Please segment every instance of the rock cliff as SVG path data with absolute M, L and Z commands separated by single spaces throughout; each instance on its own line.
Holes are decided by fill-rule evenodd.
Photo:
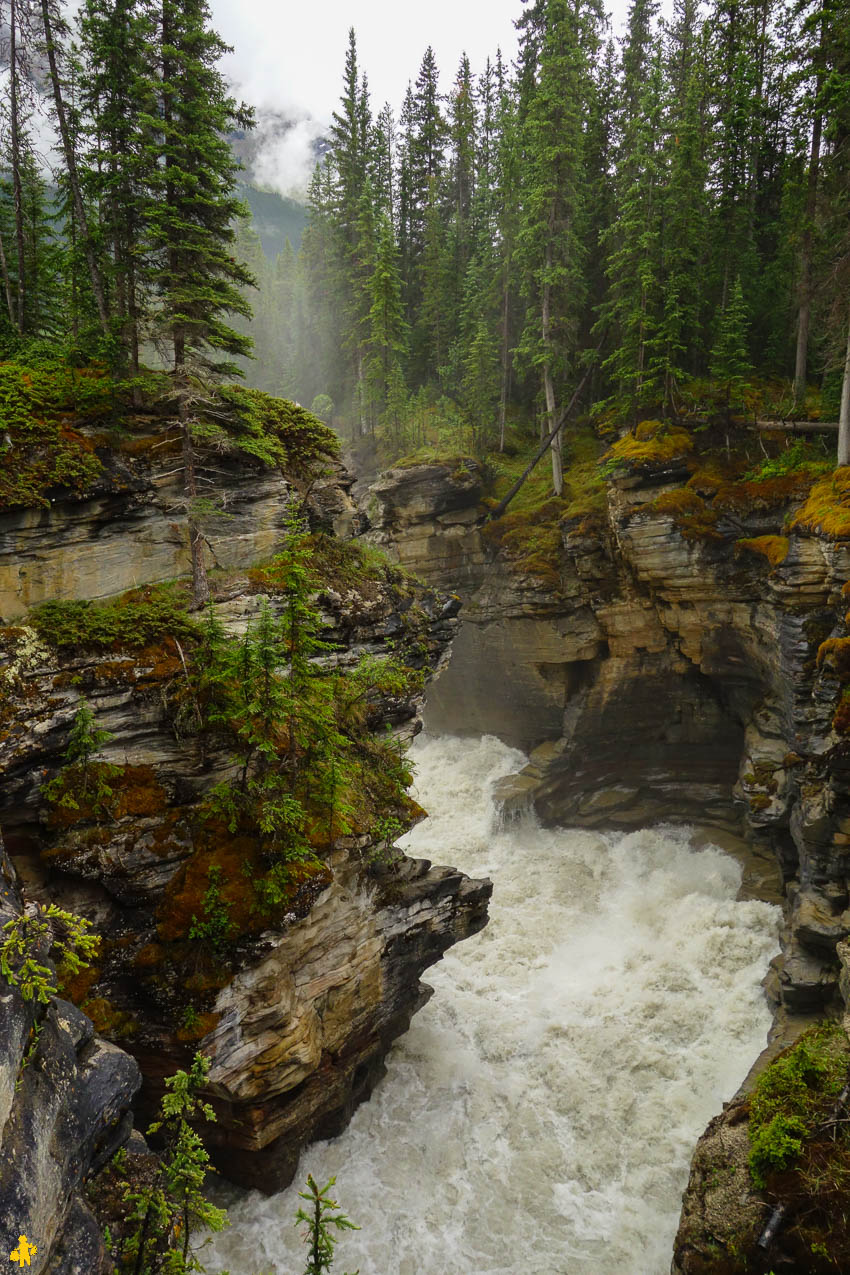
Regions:
M 0 1004 L 0 1133 L 3 1154 L 0 1166 L 0 1250 L 8 1257 L 24 1233 L 38 1248 L 32 1269 L 67 1273 L 99 1270 L 105 1253 L 101 1233 L 83 1198 L 84 1181 L 102 1167 L 127 1138 L 132 1126 L 131 1104 L 141 1080 L 137 1064 L 124 1051 L 96 1036 L 91 1021 L 72 1004 L 53 998 L 41 1020 L 36 1051 L 31 1049 L 33 1025 L 41 1007 L 22 996 L 20 988 L 4 983 Z M 3 888 L 0 903 L 0 923 L 6 924 L 22 914 L 23 903 L 14 870 L 0 842 L 0 878 Z M 42 951 L 38 959 L 49 963 L 49 953 Z
M 0 513 L 0 610 L 3 614 L 0 713 L 0 823 L 6 836 L 9 896 L 59 904 L 90 919 L 104 940 L 96 963 L 62 987 L 68 1001 L 55 1001 L 43 1039 L 43 1062 L 13 1091 L 24 1040 L 20 1005 L 7 994 L 7 1054 L 1 1067 L 5 1201 L 22 1181 L 7 1226 L 29 1228 L 41 1247 L 34 1269 L 77 1262 L 96 1237 L 78 1188 L 128 1134 L 130 1099 L 144 1077 L 134 1116 L 143 1129 L 161 1094 L 163 1079 L 201 1050 L 211 1059 L 209 1098 L 218 1114 L 209 1149 L 229 1178 L 270 1192 L 291 1180 L 304 1143 L 339 1132 L 382 1074 L 386 1052 L 430 993 L 420 976 L 449 946 L 485 925 L 491 884 L 400 855 L 392 842 L 423 813 L 407 798 L 397 800 L 381 823 L 376 793 L 363 792 L 345 830 L 311 831 L 322 858 L 283 876 L 285 900 L 263 910 L 248 874 L 264 870 L 249 839 L 204 816 L 201 808 L 212 787 L 233 775 L 233 762 L 220 737 L 191 727 L 190 643 L 165 615 L 156 582 L 186 572 L 186 539 L 172 512 L 179 496 L 168 461 L 139 427 L 121 447 L 100 449 L 102 474 L 84 493 L 60 491 L 36 508 Z M 445 659 L 457 626 L 457 602 L 342 547 L 332 534 L 356 527 L 349 477 L 339 468 L 308 489 L 309 520 L 319 554 L 321 638 L 329 645 L 317 665 L 344 673 L 389 655 L 420 677 L 369 691 L 353 712 L 365 740 L 374 735 L 376 784 L 393 736 L 408 738 L 420 728 L 421 684 Z M 219 457 L 223 512 L 208 531 L 216 621 L 237 641 L 264 610 L 283 607 L 263 566 L 281 546 L 291 494 L 286 478 L 259 465 Z M 109 798 L 68 790 L 69 801 L 46 801 L 46 785 L 59 775 L 72 726 L 83 697 L 108 736 L 95 761 Z M 33 623 L 27 609 L 39 602 L 83 603 L 122 594 L 95 640 L 66 627 L 88 611 L 52 610 Z
M 506 809 L 532 806 L 545 822 L 623 828 L 669 818 L 712 827 L 719 840 L 742 831 L 749 845 L 744 886 L 750 895 L 786 902 L 781 952 L 765 984 L 778 1009 L 774 1040 L 760 1068 L 817 1016 L 840 1009 L 838 956 L 850 931 L 850 782 L 847 710 L 850 540 L 813 509 L 817 501 L 846 513 L 843 481 L 823 479 L 824 494 L 794 478 L 722 481 L 682 458 L 617 466 L 608 480 L 603 514 L 560 522 L 557 547 L 544 570 L 511 553 L 488 518 L 482 475 L 473 460 L 391 470 L 370 488 L 367 506 L 374 536 L 427 579 L 463 592 L 462 626 L 450 665 L 429 692 L 428 721 L 436 729 L 494 733 L 532 753 L 526 770 L 502 782 L 501 799 Z M 710 1127 L 697 1153 L 677 1245 L 676 1273 L 782 1269 L 782 1252 L 799 1254 L 799 1243 L 756 1245 L 770 1214 L 759 1191 L 746 1190 L 749 1096 L 758 1068 L 733 1106 Z M 807 1195 L 798 1192 L 796 1208 L 805 1213 Z M 725 1215 L 721 1247 L 715 1225 Z
M 751 842 L 775 855 L 788 887 L 790 924 L 779 974 L 782 1002 L 800 1012 L 826 1005 L 837 990 L 836 943 L 850 932 L 848 901 L 850 794 L 847 785 L 847 744 L 836 718 L 843 678 L 834 661 L 842 655 L 850 550 L 847 542 L 801 530 L 792 531 L 777 564 L 764 555 L 794 501 L 786 495 L 767 506 L 756 497 L 720 515 L 706 536 L 691 535 L 674 499 L 683 478 L 666 467 L 644 467 L 609 481 L 606 517 L 563 523 L 554 581 L 520 569 L 490 533 L 476 462 L 392 469 L 369 489 L 370 537 L 392 548 L 427 581 L 462 582 L 463 622 L 449 666 L 428 693 L 429 723 L 464 733 L 490 732 L 533 752 L 529 769 L 503 785 L 505 802 L 531 802 L 545 821 L 626 827 L 668 817 L 746 831 Z

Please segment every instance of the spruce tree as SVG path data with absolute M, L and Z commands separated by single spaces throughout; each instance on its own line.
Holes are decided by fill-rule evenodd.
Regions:
M 202 531 L 203 502 L 199 500 L 193 428 L 195 392 L 192 380 L 201 373 L 219 375 L 235 371 L 234 363 L 218 360 L 217 355 L 246 355 L 252 343 L 226 322 L 230 314 L 248 315 L 250 308 L 241 290 L 254 282 L 246 267 L 232 255 L 236 219 L 248 214 L 237 194 L 238 165 L 226 136 L 233 126 L 250 127 L 252 114 L 230 96 L 217 63 L 228 48 L 209 24 L 209 8 L 204 0 L 162 0 L 159 16 L 158 88 L 160 108 L 154 154 L 152 196 L 145 209 L 145 222 L 154 264 L 152 273 L 160 298 L 157 325 L 159 337 L 170 347 L 174 393 L 183 436 L 184 486 L 187 506 L 194 598 L 200 605 L 208 595 Z
M 613 346 L 602 367 L 611 380 L 612 400 L 618 404 L 621 414 L 635 421 L 641 408 L 654 406 L 666 367 L 659 365 L 664 346 L 660 323 L 663 301 L 661 271 L 661 202 L 664 179 L 661 154 L 662 94 L 661 52 L 652 27 L 657 10 L 656 0 L 634 0 L 630 12 L 628 36 L 623 56 L 623 79 L 620 146 L 617 159 L 616 190 L 616 214 L 606 236 L 608 293 L 601 308 L 600 331 L 607 330 Z M 666 300 L 668 308 L 678 303 L 671 283 Z
M 369 376 L 378 404 L 382 409 L 386 408 L 390 387 L 406 348 L 406 327 L 402 302 L 402 288 L 397 247 L 392 222 L 387 212 L 381 215 L 377 228 L 374 267 L 369 284 L 370 305 L 369 316 L 369 341 L 370 359 Z M 397 395 L 397 383 L 394 388 Z
M 67 184 L 75 229 L 87 268 L 89 281 L 102 334 L 108 343 L 111 339 L 110 320 L 103 277 L 102 267 L 97 245 L 84 199 L 77 149 L 76 131 L 69 116 L 63 66 L 68 57 L 65 42 L 67 27 L 58 0 L 40 0 L 40 11 L 44 48 L 47 57 L 53 105 L 64 162 L 64 179 Z
M 155 24 L 147 0 L 86 0 L 79 14 L 80 61 L 78 113 L 83 125 L 80 183 L 88 204 L 97 209 L 100 256 L 110 314 L 114 320 L 124 360 L 133 374 L 138 374 L 140 347 L 145 334 L 144 325 L 151 302 L 151 260 L 144 241 L 152 190 L 156 183 L 156 151 L 153 120 L 157 112 L 156 92 L 147 70 Z
M 719 316 L 716 339 L 711 353 L 710 372 L 712 379 L 723 394 L 727 410 L 740 403 L 752 370 L 747 347 L 747 335 L 749 322 L 740 279 L 735 278 L 725 310 Z
M 665 50 L 667 99 L 663 109 L 665 138 L 660 168 L 665 180 L 659 193 L 662 236 L 659 281 L 662 296 L 655 361 L 658 385 L 665 407 L 676 411 L 678 404 L 677 385 L 684 376 L 696 373 L 702 339 L 702 317 L 704 306 L 704 262 L 708 229 L 706 138 L 703 122 L 705 83 L 705 50 L 698 24 L 696 0 L 677 0 Z
M 524 124 L 525 159 L 522 173 L 521 220 L 518 241 L 528 312 L 520 347 L 525 362 L 541 376 L 546 412 L 546 433 L 556 429 L 558 410 L 556 386 L 568 379 L 578 365 L 577 332 L 583 290 L 585 169 L 583 113 L 589 98 L 589 61 L 597 46 L 598 10 L 589 6 L 572 7 L 563 0 L 546 0 L 538 73 Z M 554 493 L 560 497 L 563 490 L 560 432 L 555 432 L 550 445 Z

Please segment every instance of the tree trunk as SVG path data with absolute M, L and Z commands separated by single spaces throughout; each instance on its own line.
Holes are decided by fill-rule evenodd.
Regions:
M 551 239 L 547 242 L 545 258 L 546 278 L 543 287 L 542 312 L 542 335 L 547 354 L 551 355 L 550 321 L 551 317 L 551 287 L 548 280 L 552 262 Z M 553 487 L 555 496 L 560 497 L 563 492 L 563 472 L 560 428 L 553 433 L 550 445 L 552 466 Z M 556 404 L 550 359 L 548 356 L 543 365 L 543 383 L 550 429 L 554 429 L 556 418 Z
M 23 200 L 21 174 L 20 115 L 17 39 L 18 32 L 17 17 L 17 0 L 10 0 L 10 41 L 9 46 L 10 68 L 10 135 L 17 272 L 17 294 L 13 322 L 19 334 L 23 334 L 24 326 L 26 285 L 26 255 L 23 214 Z
M 499 452 L 504 453 L 506 435 L 506 414 L 509 389 L 510 369 L 509 334 L 509 264 L 505 262 L 503 273 L 502 318 L 501 329 L 501 379 L 499 413 Z
M 63 99 L 50 10 L 50 0 L 41 0 L 41 9 L 53 96 L 62 147 L 77 225 L 82 240 L 95 301 L 101 326 L 105 336 L 110 336 L 109 318 L 102 278 L 89 231 L 87 218 L 83 202 L 75 154 Z
M 2 277 L 6 301 L 10 322 L 14 328 L 15 325 L 15 316 L 10 277 L 8 271 L 8 265 L 2 235 L 0 233 L 0 274 Z
M 807 381 L 807 364 L 812 288 L 813 229 L 817 203 L 817 194 L 819 171 L 819 160 L 822 130 L 822 113 L 817 108 L 813 123 L 804 225 L 801 245 L 799 291 L 799 305 L 795 363 L 794 388 L 795 401 L 800 402 L 805 396 Z M 816 92 L 819 98 L 821 86 L 821 76 L 819 73 Z
M 585 386 L 592 377 L 592 372 L 596 365 L 595 360 L 585 373 L 566 408 L 562 410 L 553 429 L 548 436 L 542 438 L 540 447 L 535 455 L 526 467 L 522 475 L 517 479 L 503 499 L 499 503 L 490 513 L 490 520 L 495 520 L 501 517 L 543 456 L 549 445 L 554 434 L 559 431 L 572 412 L 579 400 Z M 597 356 L 602 345 L 601 341 L 596 351 Z
M 362 351 L 362 347 L 358 343 L 356 355 L 356 390 L 357 402 L 358 436 L 365 436 L 367 432 L 365 413 L 365 392 Z
M 850 465 L 850 316 L 848 322 L 848 330 L 839 419 L 839 429 L 837 463 L 839 467 Z
M 184 471 L 184 492 L 187 510 L 187 527 L 191 558 L 193 599 L 196 606 L 204 606 L 210 597 L 209 585 L 204 557 L 204 538 L 201 524 L 196 510 L 197 488 L 196 461 L 188 403 L 189 384 L 185 364 L 185 351 L 182 335 L 175 333 L 174 343 L 175 357 L 175 384 L 178 396 L 178 415 L 180 422 Z

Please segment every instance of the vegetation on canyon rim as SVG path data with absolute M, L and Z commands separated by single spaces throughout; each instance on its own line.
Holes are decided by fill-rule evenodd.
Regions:
M 847 1087 L 850 1082 L 850 1049 L 845 1032 L 837 1022 L 824 1022 L 806 1030 L 794 1046 L 783 1052 L 760 1076 L 749 1102 L 750 1175 L 759 1197 L 772 1206 L 783 1205 L 782 1247 L 787 1259 L 795 1259 L 799 1267 L 817 1274 L 845 1269 L 850 1253 L 850 1234 L 846 1214 L 847 1189 L 850 1184 L 850 1144 L 845 1107 Z

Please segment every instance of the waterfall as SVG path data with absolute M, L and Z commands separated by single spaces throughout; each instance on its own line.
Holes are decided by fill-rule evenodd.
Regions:
M 426 976 L 436 993 L 390 1054 L 388 1075 L 339 1139 L 306 1149 L 296 1179 L 337 1177 L 335 1196 L 361 1231 L 342 1235 L 334 1270 L 386 1275 L 666 1275 L 693 1146 L 708 1120 L 734 1092 L 765 1042 L 771 1018 L 760 984 L 777 944 L 778 908 L 760 902 L 735 902 L 741 872 L 736 862 L 716 848 L 693 849 L 687 829 L 665 826 L 624 834 L 542 828 L 530 817 L 500 828 L 490 791 L 495 780 L 525 763 L 523 756 L 494 739 L 430 738 L 415 743 L 416 795 L 432 816 L 404 839 L 407 852 L 495 880 L 490 925 L 456 948 Z M 299 1185 L 270 1199 L 251 1192 L 231 1195 L 231 1229 L 216 1239 L 205 1260 L 210 1268 L 298 1275 L 306 1260 L 294 1221 Z

